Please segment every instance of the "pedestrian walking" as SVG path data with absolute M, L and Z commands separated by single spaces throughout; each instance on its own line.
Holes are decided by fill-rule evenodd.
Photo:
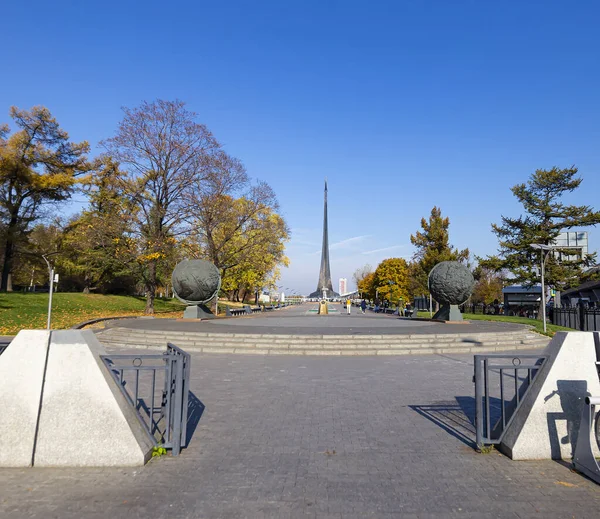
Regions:
M 351 313 L 351 301 L 349 297 L 346 302 L 346 304 L 347 314 L 350 315 Z
M 366 303 L 365 299 L 362 299 L 360 306 L 361 308 L 362 314 L 365 314 L 366 308 Z

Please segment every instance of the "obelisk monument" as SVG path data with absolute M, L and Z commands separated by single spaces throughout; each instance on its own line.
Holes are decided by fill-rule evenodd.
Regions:
M 314 298 L 329 298 L 338 296 L 339 294 L 333 290 L 330 271 L 328 236 L 328 224 L 327 201 L 327 180 L 325 180 L 324 195 L 324 209 L 323 236 L 321 262 L 318 284 L 315 292 L 311 293 L 309 297 Z

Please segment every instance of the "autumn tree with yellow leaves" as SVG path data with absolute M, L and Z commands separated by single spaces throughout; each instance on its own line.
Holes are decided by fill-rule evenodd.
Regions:
M 0 220 L 3 226 L 3 258 L 0 285 L 1 290 L 12 290 L 10 279 L 14 266 L 14 260 L 19 248 L 24 245 L 33 223 L 42 216 L 44 206 L 68 199 L 75 189 L 80 177 L 94 168 L 87 158 L 89 147 L 87 142 L 76 143 L 70 142 L 67 132 L 63 130 L 47 108 L 38 106 L 28 110 L 22 110 L 15 107 L 10 108 L 10 115 L 17 129 L 12 134 L 8 125 L 0 125 Z
M 160 274 L 166 260 L 172 253 L 177 238 L 186 234 L 190 230 L 186 224 L 190 216 L 189 192 L 210 168 L 211 154 L 219 149 L 218 144 L 207 127 L 197 122 L 197 114 L 186 109 L 184 102 L 158 100 L 153 102 L 143 102 L 138 108 L 124 108 L 124 116 L 114 136 L 102 142 L 102 146 L 124 172 L 123 193 L 137 210 L 133 216 L 132 232 L 136 239 L 135 247 L 129 249 L 135 251 L 139 274 L 144 284 L 146 296 L 146 314 L 154 313 L 154 302 Z
M 391 303 L 396 303 L 401 299 L 408 300 L 408 266 L 406 261 L 402 258 L 389 258 L 381 262 L 375 270 L 373 281 L 373 285 L 380 299 L 386 299 Z
M 279 207 L 275 194 L 269 185 L 263 182 L 253 182 L 240 162 L 223 153 L 216 153 L 210 169 L 190 193 L 190 205 L 195 208 L 191 221 L 191 232 L 196 249 L 192 255 L 212 261 L 222 273 L 222 289 L 237 299 L 243 290 L 242 300 L 247 292 L 255 294 L 262 288 L 277 281 L 280 266 L 287 266 L 288 261 L 284 253 L 284 247 L 289 238 L 289 229 L 284 219 L 278 213 Z
M 135 274 L 135 254 L 131 253 L 138 247 L 132 236 L 133 222 L 138 209 L 124 193 L 124 174 L 115 162 L 108 157 L 103 157 L 98 163 L 97 172 L 83 183 L 83 188 L 89 199 L 89 205 L 85 210 L 70 219 L 64 229 L 61 245 L 62 252 L 59 258 L 60 265 L 65 272 L 78 278 L 83 292 L 88 293 L 92 290 L 101 289 L 115 280 Z

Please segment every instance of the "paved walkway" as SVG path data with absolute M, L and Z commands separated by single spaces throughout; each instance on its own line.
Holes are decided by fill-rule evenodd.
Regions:
M 520 330 L 526 327 L 520 324 L 485 321 L 473 321 L 469 323 L 455 324 L 437 323 L 375 313 L 368 310 L 363 316 L 359 308 L 353 307 L 351 315 L 346 315 L 341 305 L 332 305 L 340 312 L 323 316 L 311 312 L 317 304 L 306 304 L 263 313 L 240 317 L 222 318 L 198 322 L 173 319 L 128 319 L 109 321 L 106 326 L 124 327 L 138 329 L 173 331 L 239 333 L 322 335 L 335 335 L 339 334 L 356 335 L 442 334 L 465 333 L 479 333 Z
M 472 355 L 337 358 L 325 357 L 257 357 L 222 355 L 193 355 L 191 390 L 205 407 L 189 446 L 179 458 L 163 457 L 140 469 L 0 469 L 0 518 L 7 519 L 31 517 L 56 518 L 287 518 L 308 517 L 330 519 L 444 517 L 598 518 L 600 507 L 600 487 L 571 471 L 569 467 L 555 462 L 514 462 L 495 452 L 483 456 L 472 449 Z M 196 401 L 196 417 L 202 407 Z

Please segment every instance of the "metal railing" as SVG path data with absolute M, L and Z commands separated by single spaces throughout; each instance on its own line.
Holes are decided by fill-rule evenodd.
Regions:
M 121 354 L 100 356 L 128 402 L 135 409 L 136 415 L 152 442 L 165 448 L 172 449 L 173 456 L 177 456 L 182 448 L 187 445 L 187 417 L 191 359 L 189 354 L 169 342 L 166 351 L 162 354 L 125 355 Z
M 475 412 L 476 430 L 476 444 L 479 449 L 487 444 L 497 444 L 501 442 L 503 434 L 521 403 L 532 382 L 548 357 L 547 355 L 529 354 L 510 355 L 504 354 L 474 355 Z
M 489 304 L 479 303 L 473 303 L 469 304 L 465 303 L 466 304 L 459 305 L 459 310 L 460 309 L 462 313 L 466 313 L 488 315 L 499 315 L 502 310 L 500 305 Z
M 551 320 L 553 324 L 582 331 L 600 331 L 600 309 L 594 308 L 587 309 L 582 306 L 571 308 L 572 307 L 563 308 L 554 308 L 550 310 L 551 316 Z
M 0 355 L 4 352 L 7 347 L 9 346 L 10 342 L 0 342 Z

